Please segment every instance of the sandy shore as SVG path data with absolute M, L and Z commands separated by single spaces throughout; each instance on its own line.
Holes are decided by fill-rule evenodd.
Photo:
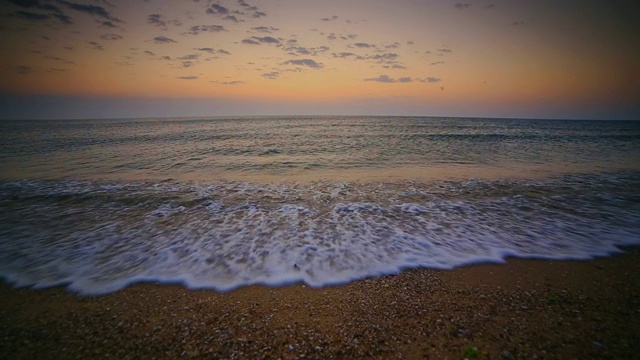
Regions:
M 142 284 L 102 297 L 78 297 L 61 288 L 43 290 L 13 289 L 6 285 L 0 286 L 0 358 L 54 359 L 75 358 L 284 358 L 330 358 L 529 359 L 640 359 L 640 248 L 632 248 L 617 256 L 585 262 L 565 261 L 509 260 L 507 264 L 469 266 L 452 271 L 410 270 L 397 275 L 362 280 L 344 286 L 316 289 L 298 285 L 280 288 L 250 287 L 223 294 L 210 291 L 189 291 L 180 286 Z

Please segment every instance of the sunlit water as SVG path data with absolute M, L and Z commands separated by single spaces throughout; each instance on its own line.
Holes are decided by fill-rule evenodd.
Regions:
M 0 275 L 19 286 L 68 284 L 74 290 L 88 295 L 110 292 L 137 281 L 180 282 L 188 286 L 225 290 L 256 283 L 274 285 L 302 281 L 313 286 L 341 283 L 368 276 L 393 273 L 410 267 L 449 268 L 476 262 L 498 262 L 509 256 L 561 259 L 586 259 L 618 252 L 618 246 L 640 244 L 640 122 L 366 117 L 284 117 L 276 118 L 85 120 L 0 122 Z

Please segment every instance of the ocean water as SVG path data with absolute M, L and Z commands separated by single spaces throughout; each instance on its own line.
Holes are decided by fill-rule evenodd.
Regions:
M 190 288 L 208 288 L 224 291 L 251 284 L 282 285 L 301 281 L 315 288 L 418 267 L 446 269 L 479 262 L 502 262 L 507 257 L 558 259 L 586 259 L 618 253 L 620 246 L 640 245 L 640 122 L 390 117 L 261 117 L 231 118 L 20 121 L 0 121 L 0 277 L 17 286 L 43 287 L 64 285 L 81 294 L 105 294 L 139 281 L 181 283 Z

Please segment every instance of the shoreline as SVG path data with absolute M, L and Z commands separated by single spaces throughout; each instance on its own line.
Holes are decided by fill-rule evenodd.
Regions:
M 207 290 L 189 290 L 179 285 L 136 284 L 111 294 L 95 297 L 80 297 L 61 287 L 38 290 L 25 288 L 15 289 L 3 282 L 0 289 L 0 358 L 313 358 L 477 358 L 481 359 L 580 358 L 634 358 L 640 351 L 640 247 L 629 247 L 620 254 L 586 261 L 531 260 L 510 258 L 503 264 L 476 264 L 450 270 L 411 269 L 394 275 L 363 279 L 343 285 L 314 289 L 299 283 L 283 287 L 250 286 L 223 293 Z

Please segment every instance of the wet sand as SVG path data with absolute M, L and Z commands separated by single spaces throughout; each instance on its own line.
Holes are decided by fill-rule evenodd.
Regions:
M 222 294 L 207 290 L 191 291 L 177 285 L 138 284 L 110 295 L 98 297 L 79 297 L 62 288 L 40 290 L 14 289 L 4 283 L 0 288 L 0 359 L 129 358 L 280 358 L 285 359 L 314 358 L 505 359 L 640 359 L 640 248 L 628 248 L 621 255 L 589 261 L 552 261 L 511 259 L 505 264 L 468 266 L 451 271 L 420 269 L 405 271 L 398 275 L 366 279 L 342 286 L 314 289 L 300 284 L 278 288 L 253 286 Z

